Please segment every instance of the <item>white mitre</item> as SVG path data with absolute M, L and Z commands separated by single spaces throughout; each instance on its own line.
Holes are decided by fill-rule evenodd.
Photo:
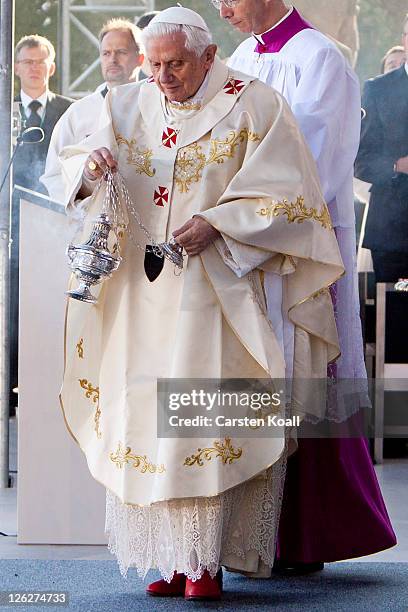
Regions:
M 174 7 L 170 7 L 159 12 L 150 22 L 149 26 L 155 24 L 162 23 L 193 26 L 209 32 L 209 28 L 203 18 L 196 12 L 190 9 L 179 6 Z

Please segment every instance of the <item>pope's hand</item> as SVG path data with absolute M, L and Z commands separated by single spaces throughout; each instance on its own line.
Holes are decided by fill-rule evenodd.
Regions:
M 93 151 L 88 157 L 85 163 L 83 174 L 88 180 L 94 180 L 100 178 L 108 167 L 114 172 L 117 170 L 117 161 L 113 157 L 109 149 L 103 147 Z
M 173 236 L 178 244 L 180 244 L 186 251 L 189 256 L 199 255 L 210 244 L 219 237 L 220 233 L 214 227 L 201 217 L 194 217 L 188 221 L 179 229 L 173 232 Z

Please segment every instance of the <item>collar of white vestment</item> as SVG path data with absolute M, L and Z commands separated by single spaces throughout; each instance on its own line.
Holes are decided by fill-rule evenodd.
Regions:
M 254 51 L 259 54 L 268 53 L 275 53 L 280 51 L 290 39 L 303 30 L 308 29 L 313 29 L 312 25 L 306 21 L 293 6 L 284 17 L 267 31 L 261 34 L 252 34 L 257 43 Z
M 169 127 L 177 132 L 177 144 L 173 149 L 173 151 L 197 141 L 210 131 L 215 125 L 228 115 L 248 86 L 256 78 L 235 71 L 227 67 L 220 59 L 216 57 L 213 65 L 208 74 L 208 81 L 200 108 L 195 110 L 191 114 L 187 112 L 177 113 L 177 117 L 169 117 L 165 111 L 166 103 L 163 95 L 152 79 L 147 80 L 141 87 L 139 98 L 139 107 L 146 125 L 152 126 L 151 129 L 155 131 L 162 131 Z

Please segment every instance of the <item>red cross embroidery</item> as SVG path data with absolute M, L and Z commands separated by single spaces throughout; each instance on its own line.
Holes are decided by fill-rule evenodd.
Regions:
M 154 203 L 158 206 L 164 207 L 168 202 L 169 198 L 169 191 L 166 187 L 160 186 L 155 190 L 154 195 Z
M 171 148 L 177 144 L 177 132 L 172 128 L 168 127 L 163 131 L 162 138 L 162 142 L 165 147 L 170 148 Z
M 228 94 L 232 94 L 236 95 L 245 87 L 245 83 L 243 81 L 236 79 L 230 79 L 226 85 L 225 84 L 224 91 Z

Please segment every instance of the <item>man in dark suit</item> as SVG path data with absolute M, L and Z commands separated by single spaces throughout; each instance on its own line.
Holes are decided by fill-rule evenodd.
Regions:
M 15 101 L 20 103 L 20 112 L 26 127 L 41 127 L 44 132 L 44 141 L 35 143 L 23 144 L 17 152 L 13 167 L 13 184 L 46 193 L 39 179 L 44 170 L 47 153 L 52 132 L 57 121 L 74 100 L 55 94 L 49 90 L 49 80 L 55 71 L 55 51 L 51 42 L 42 36 L 30 35 L 22 38 L 18 43 L 15 50 L 15 73 L 21 84 L 20 92 Z M 16 396 L 11 392 L 18 384 L 18 292 L 19 224 L 19 195 L 16 191 L 13 200 L 11 230 L 12 243 L 11 250 L 10 273 L 11 277 L 10 290 L 10 401 L 12 413 L 16 402 Z
M 57 121 L 74 100 L 55 94 L 49 90 L 49 80 L 55 72 L 55 51 L 51 42 L 42 36 L 30 35 L 22 38 L 18 43 L 15 50 L 15 74 L 20 80 L 21 85 L 20 94 L 16 97 L 15 101 L 20 103 L 20 111 L 26 127 L 36 126 L 44 129 L 44 140 L 40 143 L 24 144 L 17 153 L 14 165 L 14 183 L 38 191 L 45 191 L 38 179 L 44 171 L 47 152 L 52 132 Z
M 364 88 L 363 103 L 365 114 L 362 124 L 361 143 L 355 166 L 355 174 L 359 179 L 372 184 L 370 201 L 363 246 L 371 249 L 375 274 L 377 282 L 394 282 L 401 278 L 408 278 L 408 14 L 404 21 L 403 39 L 406 61 L 401 67 L 386 74 L 367 81 Z

